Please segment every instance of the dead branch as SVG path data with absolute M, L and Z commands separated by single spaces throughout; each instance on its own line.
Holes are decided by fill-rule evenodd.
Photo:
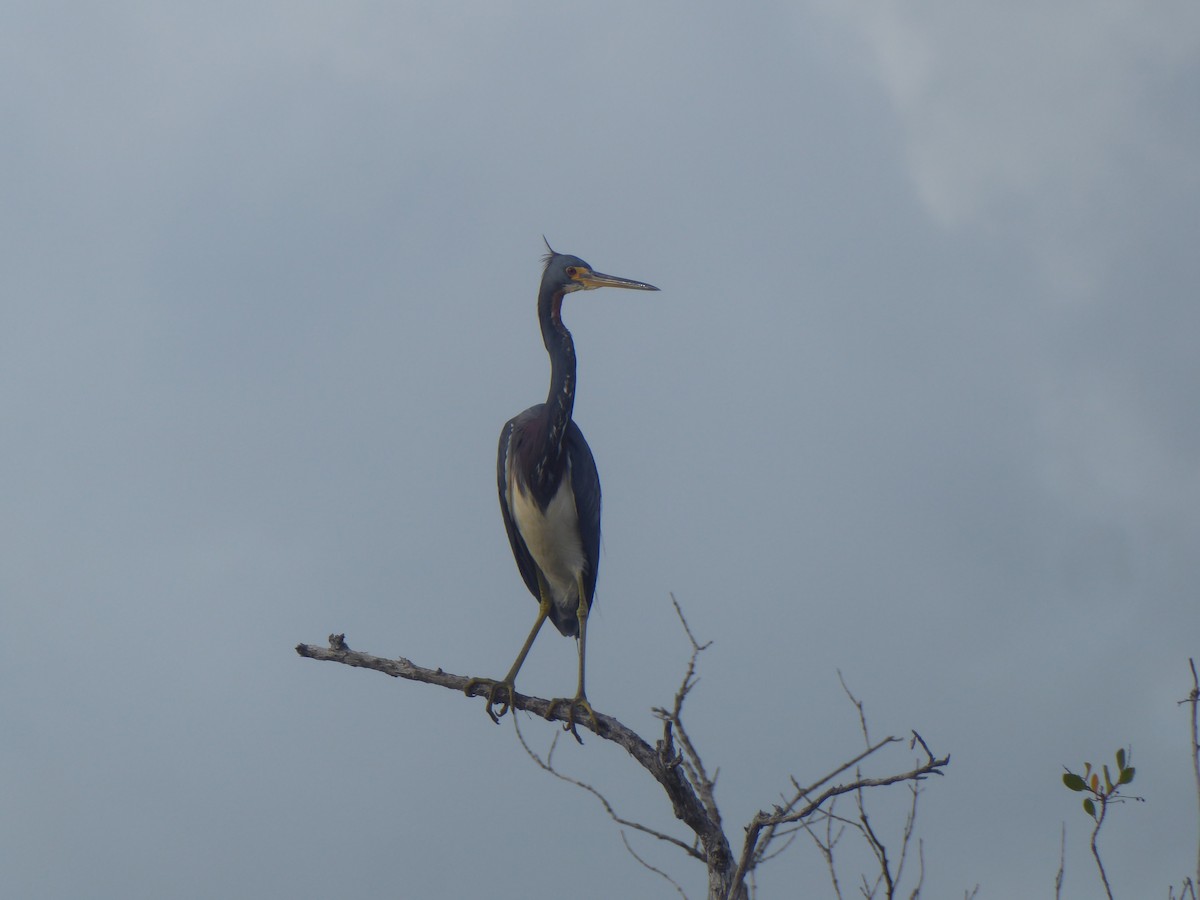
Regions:
M 1200 804 L 1200 717 L 1197 712 L 1200 707 L 1200 680 L 1194 658 L 1189 658 L 1189 664 L 1193 680 L 1193 686 L 1187 698 L 1179 703 L 1191 703 L 1191 750 L 1193 767 L 1197 793 L 1197 800 Z M 1195 881 L 1191 883 L 1193 897 L 1196 892 L 1196 885 L 1200 885 L 1200 843 L 1198 843 Z
M 865 742 L 869 747 L 871 743 L 863 704 L 851 691 L 845 681 L 842 673 L 839 668 L 837 671 L 838 678 L 845 693 L 857 710 L 861 729 Z
M 655 748 L 614 717 L 597 712 L 595 729 L 587 717 L 575 723 L 594 732 L 598 737 L 618 744 L 661 785 L 671 804 L 675 816 L 687 826 L 696 837 L 700 849 L 688 851 L 705 861 L 709 874 L 710 896 L 726 896 L 729 876 L 733 869 L 732 854 L 728 841 L 719 825 L 710 818 L 707 808 L 685 775 L 668 735 Z M 386 659 L 350 649 L 343 634 L 330 635 L 328 648 L 299 643 L 295 649 L 300 656 L 374 670 L 393 677 L 434 685 L 465 693 L 469 696 L 487 697 L 487 684 L 470 684 L 470 677 L 418 666 L 406 658 Z M 550 700 L 514 692 L 511 708 L 527 711 L 551 720 L 567 722 L 567 712 L 562 703 L 552 706 Z
M 710 777 L 682 719 L 683 705 L 697 681 L 696 666 L 699 654 L 710 645 L 697 642 L 673 595 L 672 601 L 693 650 L 671 709 L 654 709 L 663 722 L 663 737 L 653 746 L 614 717 L 599 712 L 575 723 L 620 746 L 665 790 L 675 815 L 695 835 L 693 844 L 619 816 L 602 793 L 590 785 L 555 770 L 552 745 L 545 761 L 530 749 L 517 727 L 518 737 L 528 754 L 545 771 L 594 795 L 616 823 L 672 844 L 707 866 L 709 899 L 746 900 L 756 866 L 783 851 L 801 827 L 809 830 L 810 818 L 820 814 L 843 823 L 847 821 L 821 809 L 823 805 L 846 793 L 903 782 L 917 783 L 930 774 L 941 774 L 950 757 L 936 758 L 915 731 L 910 746 L 920 744 L 928 759 L 908 772 L 877 778 L 864 778 L 857 772 L 853 781 L 829 786 L 830 782 L 886 745 L 900 740 L 892 736 L 870 745 L 861 704 L 846 690 L 860 712 L 860 722 L 869 747 L 807 788 L 792 777 L 794 795 L 769 813 L 761 811 L 748 824 L 742 852 L 736 861 L 724 831 L 715 793 L 718 770 Z M 333 634 L 327 648 L 300 643 L 295 649 L 299 656 L 378 671 L 389 676 L 434 685 L 465 693 L 469 697 L 487 697 L 489 683 L 417 665 L 407 658 L 386 659 L 350 649 L 343 634 Z M 563 703 L 514 692 L 510 708 L 537 714 L 548 720 L 568 723 L 568 711 Z M 683 895 L 681 887 L 669 876 L 645 862 L 630 849 L 636 860 L 666 879 Z M 789 841 L 774 852 L 767 852 L 772 839 L 786 835 Z M 831 865 L 834 838 L 826 844 L 816 841 Z M 905 830 L 905 848 L 911 835 L 911 820 Z
M 828 801 L 835 797 L 867 788 L 899 783 L 920 781 L 932 774 L 943 775 L 942 769 L 949 764 L 950 757 L 935 758 L 930 752 L 924 763 L 907 772 L 880 778 L 858 778 L 848 783 L 831 786 L 800 808 L 789 812 L 777 807 L 774 813 L 758 812 L 747 827 L 743 848 L 734 877 L 734 884 L 740 884 L 751 867 L 760 837 L 763 829 L 787 823 L 798 822 L 817 811 Z M 892 737 L 885 739 L 874 749 L 900 739 Z
M 545 760 L 541 758 L 529 745 L 521 732 L 518 718 L 513 716 L 513 724 L 519 741 L 527 754 L 539 767 L 556 778 L 581 789 L 596 797 L 612 820 L 618 825 L 639 831 L 657 839 L 674 845 L 693 858 L 703 861 L 703 855 L 694 845 L 690 845 L 675 837 L 618 815 L 606 797 L 592 785 L 562 773 L 553 764 L 553 755 L 560 734 L 555 734 Z M 635 858 L 654 871 L 659 871 L 647 864 L 634 854 Z
M 795 792 L 792 798 L 776 809 L 779 814 L 791 813 L 801 801 L 806 800 L 818 789 L 851 768 L 857 768 L 858 764 L 884 747 L 901 739 L 893 737 L 888 737 L 875 744 L 869 746 L 857 756 L 845 762 L 829 773 L 806 787 L 801 787 L 794 777 L 790 779 Z M 768 852 L 769 845 L 779 834 L 776 825 L 768 825 L 764 831 L 749 867 L 750 872 L 760 863 L 777 854 Z M 847 693 L 858 708 L 865 740 L 869 737 L 861 705 L 847 689 Z M 859 822 L 837 817 L 833 817 L 845 825 L 849 825 L 861 831 Z M 826 852 L 821 843 L 810 831 L 822 853 Z M 833 816 L 832 804 L 826 815 Z M 930 756 L 927 746 L 921 741 L 923 747 Z M 914 731 L 914 741 L 919 737 Z M 836 876 L 833 877 L 836 890 Z M 832 844 L 828 849 L 832 852 Z
M 834 849 L 845 832 L 846 823 L 834 814 L 836 799 L 831 804 L 825 819 L 825 836 L 823 840 L 818 836 L 811 823 L 807 820 L 802 820 L 801 825 L 813 840 L 826 863 L 836 899 L 843 900 L 834 860 Z M 840 826 L 835 834 L 833 829 L 836 821 Z
M 688 900 L 687 895 L 679 884 L 666 873 L 646 861 L 634 851 L 628 840 L 623 829 L 620 833 L 623 844 L 632 857 L 640 864 L 651 872 L 658 875 L 670 883 L 684 900 Z
M 721 817 L 715 798 L 715 785 L 718 772 L 710 779 L 682 721 L 682 710 L 686 698 L 698 680 L 695 674 L 699 654 L 710 646 L 711 641 L 701 645 L 695 638 L 675 597 L 671 594 L 671 600 L 679 619 L 692 646 L 692 652 L 679 689 L 676 693 L 672 709 L 668 711 L 662 708 L 653 708 L 652 712 L 664 722 L 664 740 L 670 743 L 673 734 L 677 736 L 682 750 L 681 761 L 689 780 L 695 788 L 711 820 L 721 828 Z
M 1055 880 L 1055 900 L 1060 900 L 1062 887 L 1065 875 L 1065 822 L 1063 822 L 1061 827 L 1060 842 L 1060 863 Z

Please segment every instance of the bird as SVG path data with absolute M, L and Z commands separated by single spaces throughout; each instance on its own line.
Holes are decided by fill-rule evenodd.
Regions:
M 547 401 L 530 407 L 505 423 L 500 434 L 497 459 L 497 484 L 502 516 L 515 561 L 525 585 L 538 602 L 538 615 L 509 672 L 500 680 L 472 678 L 467 683 L 468 696 L 479 683 L 488 685 L 486 712 L 496 723 L 512 706 L 517 676 L 544 622 L 549 619 L 562 635 L 578 639 L 578 684 L 575 698 L 553 698 L 545 714 L 549 720 L 559 705 L 567 704 L 565 728 L 579 740 L 575 725 L 576 710 L 583 710 L 595 731 L 599 723 L 584 691 L 587 624 L 596 586 L 600 546 L 601 491 L 598 471 L 590 448 L 573 416 L 577 371 L 574 342 L 560 315 L 566 294 L 606 287 L 658 292 L 653 284 L 600 273 L 579 257 L 554 251 L 543 237 L 547 249 L 538 295 L 537 312 L 543 340 L 552 367 Z

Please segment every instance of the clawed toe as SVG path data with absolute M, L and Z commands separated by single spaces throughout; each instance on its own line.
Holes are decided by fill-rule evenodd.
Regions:
M 555 711 L 559 705 L 566 705 L 566 718 L 563 725 L 563 730 L 569 732 L 581 745 L 583 742 L 576 729 L 576 712 L 578 708 L 582 708 L 590 722 L 590 726 L 593 731 L 599 733 L 599 723 L 595 712 L 586 697 L 581 695 L 574 698 L 555 698 L 550 700 L 544 718 L 550 720 L 554 718 Z
M 510 681 L 498 681 L 482 678 L 473 678 L 468 681 L 464 691 L 469 697 L 476 686 L 484 684 L 489 685 L 485 710 L 494 723 L 499 724 L 499 720 L 511 709 L 515 693 L 514 684 Z M 508 695 L 501 701 L 497 696 L 501 694 Z M 498 704 L 502 705 L 498 712 L 493 709 Z

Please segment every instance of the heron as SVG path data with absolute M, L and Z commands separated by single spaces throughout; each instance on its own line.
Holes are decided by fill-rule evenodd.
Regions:
M 573 340 L 560 315 L 566 294 L 608 287 L 647 291 L 660 290 L 651 284 L 598 272 L 578 256 L 555 252 L 546 241 L 547 250 L 538 296 L 538 317 L 544 343 L 552 367 L 547 402 L 532 406 L 505 423 L 500 436 L 497 461 L 497 483 L 502 516 L 514 557 L 525 585 L 538 603 L 537 617 L 509 672 L 501 680 L 471 679 L 465 689 L 469 695 L 478 684 L 488 684 L 486 711 L 495 723 L 513 706 L 516 678 L 543 624 L 548 618 L 562 635 L 578 639 L 578 681 L 576 697 L 551 699 L 545 718 L 551 718 L 559 705 L 568 704 L 565 728 L 578 737 L 575 727 L 576 710 L 582 710 L 596 731 L 597 719 L 585 693 L 586 626 L 594 600 L 600 549 L 601 488 L 596 464 L 584 435 L 572 417 L 576 386 L 576 356 Z

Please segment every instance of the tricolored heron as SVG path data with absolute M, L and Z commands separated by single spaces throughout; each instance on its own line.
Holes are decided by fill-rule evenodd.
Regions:
M 586 627 L 596 584 L 599 557 L 601 491 L 597 469 L 590 448 L 572 416 L 576 382 L 576 358 L 572 337 L 560 318 L 565 294 L 604 287 L 657 291 L 654 285 L 599 273 L 579 257 L 555 252 L 548 244 L 538 299 L 538 315 L 544 344 L 551 360 L 551 382 L 546 402 L 529 408 L 504 424 L 499 441 L 497 475 L 501 511 L 515 560 L 525 584 L 539 604 L 537 618 L 507 675 L 502 680 L 472 679 L 467 686 L 468 694 L 479 683 L 489 683 L 486 711 L 496 723 L 512 706 L 516 677 L 545 619 L 549 618 L 562 635 L 578 638 L 578 687 L 574 699 L 552 699 L 547 718 L 560 703 L 569 703 L 566 726 L 574 733 L 576 708 L 583 709 L 596 729 L 596 716 L 585 694 Z M 492 708 L 502 703 L 498 713 Z

